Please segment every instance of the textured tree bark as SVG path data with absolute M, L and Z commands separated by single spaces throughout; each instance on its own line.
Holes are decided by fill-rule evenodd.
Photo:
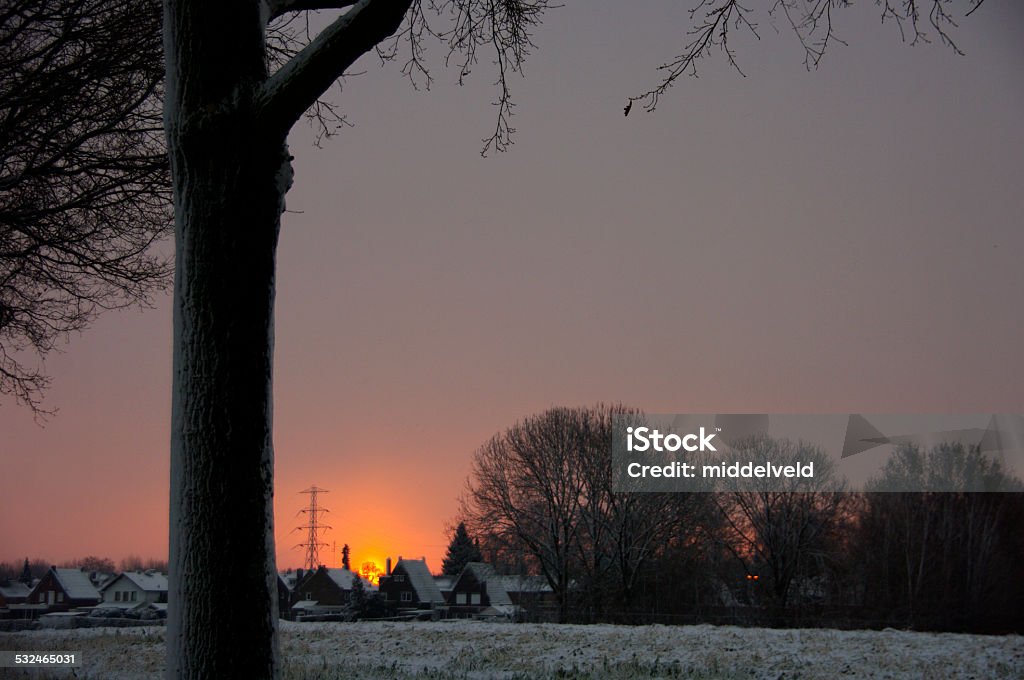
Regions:
M 170 514 L 170 571 L 168 635 L 168 678 L 273 678 L 278 676 L 276 574 L 273 533 L 272 365 L 275 256 L 284 195 L 290 182 L 290 166 L 283 133 L 271 134 L 260 128 L 255 101 L 258 85 L 267 78 L 263 58 L 263 30 L 257 2 L 186 3 L 169 0 L 165 4 L 165 44 L 168 67 L 166 122 L 174 183 L 176 252 Z

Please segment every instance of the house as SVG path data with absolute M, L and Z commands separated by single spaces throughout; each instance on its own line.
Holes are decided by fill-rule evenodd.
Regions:
M 295 615 L 321 615 L 343 612 L 349 604 L 354 581 L 359 578 L 367 592 L 374 590 L 374 586 L 348 569 L 329 568 L 322 566 L 315 571 L 310 572 L 295 586 L 290 597 L 294 602 L 290 608 Z
M 480 562 L 470 562 L 465 567 L 454 584 L 448 602 L 450 615 L 460 618 L 480 615 L 485 613 L 489 616 L 512 618 L 515 612 L 515 607 L 509 594 L 506 590 L 504 578 L 498 574 L 491 565 Z
M 467 564 L 453 585 L 448 601 L 448 615 L 457 618 L 471 617 L 478 618 L 501 618 L 519 620 L 553 620 L 558 603 L 551 587 L 543 576 L 519 575 L 499 575 L 491 564 L 472 562 Z
M 104 605 L 112 605 L 116 607 L 127 608 L 135 607 L 141 603 L 167 603 L 168 580 L 166 575 L 152 570 L 148 570 L 144 572 L 127 571 L 112 579 L 106 581 L 100 590 Z
M 390 573 L 380 578 L 379 590 L 386 604 L 401 609 L 413 609 L 428 610 L 442 607 L 446 603 L 426 564 L 425 559 L 415 560 L 400 559 Z
M 502 585 L 516 609 L 515 614 L 516 620 L 537 622 L 542 621 L 549 621 L 553 622 L 558 620 L 558 603 L 556 595 L 545 577 L 536 575 L 512 575 L 510 576 L 500 576 Z
M 31 588 L 21 581 L 5 579 L 0 579 L 0 608 L 4 609 L 13 604 L 22 604 L 27 603 Z
M 28 598 L 28 604 L 37 605 L 45 605 L 48 612 L 67 611 L 77 607 L 90 607 L 100 603 L 101 599 L 100 594 L 90 580 L 87 573 L 78 568 L 59 568 L 52 566 L 31 591 Z
M 288 571 L 278 571 L 278 614 L 282 619 L 295 620 L 295 614 L 292 610 L 292 606 L 297 600 L 295 587 L 302 581 L 306 574 L 300 569 L 293 570 L 289 569 Z
M 30 604 L 29 598 L 33 588 L 40 581 L 36 579 L 32 580 L 27 584 L 21 580 L 0 580 L 0 618 L 34 618 L 40 613 L 45 612 L 46 604 Z

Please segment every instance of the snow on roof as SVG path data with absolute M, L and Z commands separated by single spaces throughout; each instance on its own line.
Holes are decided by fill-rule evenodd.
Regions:
M 424 560 L 401 559 L 396 566 L 395 570 L 402 568 L 408 576 L 411 584 L 415 590 L 420 602 L 426 602 L 444 604 L 444 598 L 428 569 Z
M 99 593 L 90 580 L 87 573 L 78 568 L 51 568 L 55 575 L 56 579 L 67 595 L 69 599 L 75 600 L 84 599 L 92 599 L 97 600 L 101 599 Z
M 481 562 L 469 562 L 465 567 L 464 572 L 469 571 L 475 576 L 478 582 L 484 582 L 488 597 L 492 606 L 507 605 L 511 607 L 512 603 L 504 584 L 503 577 L 499 576 L 493 567 L 489 564 Z
M 454 584 L 457 579 L 455 576 L 447 575 L 443 575 L 439 576 L 433 576 L 435 583 L 441 591 L 450 591 L 454 585 Z
M 6 583 L 0 583 L 0 595 L 9 599 L 26 598 L 29 594 L 31 589 L 22 582 L 13 580 Z
M 338 586 L 344 590 L 352 590 L 354 579 L 359 578 L 363 581 L 364 587 L 368 590 L 377 589 L 371 583 L 351 571 L 346 569 L 330 568 L 325 569 L 327 574 Z
M 553 592 L 551 587 L 544 576 L 524 575 L 513 575 L 509 576 L 501 576 L 502 583 L 506 591 L 510 593 L 516 592 L 521 593 L 536 593 Z
M 124 572 L 117 578 L 110 580 L 102 586 L 101 590 L 105 590 L 122 578 L 126 579 L 138 587 L 142 591 L 149 592 L 166 593 L 168 589 L 168 580 L 166 575 L 158 572 L 146 571 L 148 572 Z

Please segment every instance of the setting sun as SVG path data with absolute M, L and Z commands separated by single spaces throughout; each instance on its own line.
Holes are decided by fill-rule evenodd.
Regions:
M 375 586 L 379 584 L 380 575 L 381 576 L 385 574 L 375 561 L 363 561 L 358 574 Z

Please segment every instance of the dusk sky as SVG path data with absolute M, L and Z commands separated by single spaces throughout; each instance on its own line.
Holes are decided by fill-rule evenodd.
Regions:
M 275 424 L 278 567 L 301 566 L 302 488 L 329 488 L 326 541 L 352 546 L 353 562 L 424 556 L 438 572 L 474 450 L 495 433 L 550 406 L 619 402 L 655 413 L 896 412 L 1021 413 L 1024 409 L 1024 228 L 1024 8 L 1012 0 L 989 0 L 954 33 L 965 57 L 937 43 L 910 48 L 871 3 L 835 13 L 841 39 L 816 72 L 805 71 L 800 47 L 784 27 L 761 21 L 761 41 L 736 40 L 744 79 L 717 54 L 671 90 L 654 113 L 622 113 L 628 97 L 657 83 L 656 67 L 682 47 L 689 2 L 575 2 L 547 14 L 523 78 L 511 81 L 517 132 L 510 152 L 480 158 L 481 141 L 494 127 L 494 74 L 485 62 L 461 88 L 435 48 L 435 83 L 429 92 L 408 87 L 396 66 L 365 58 L 334 99 L 354 126 L 315 149 L 310 129 L 300 123 L 290 141 L 296 175 L 281 233 L 276 321 Z M 0 401 L 0 561 L 39 557 L 55 562 L 83 555 L 167 557 L 171 312 L 168 294 L 152 310 L 109 313 L 45 364 L 54 381 L 45 404 L 60 411 L 42 428 L 8 397 Z

